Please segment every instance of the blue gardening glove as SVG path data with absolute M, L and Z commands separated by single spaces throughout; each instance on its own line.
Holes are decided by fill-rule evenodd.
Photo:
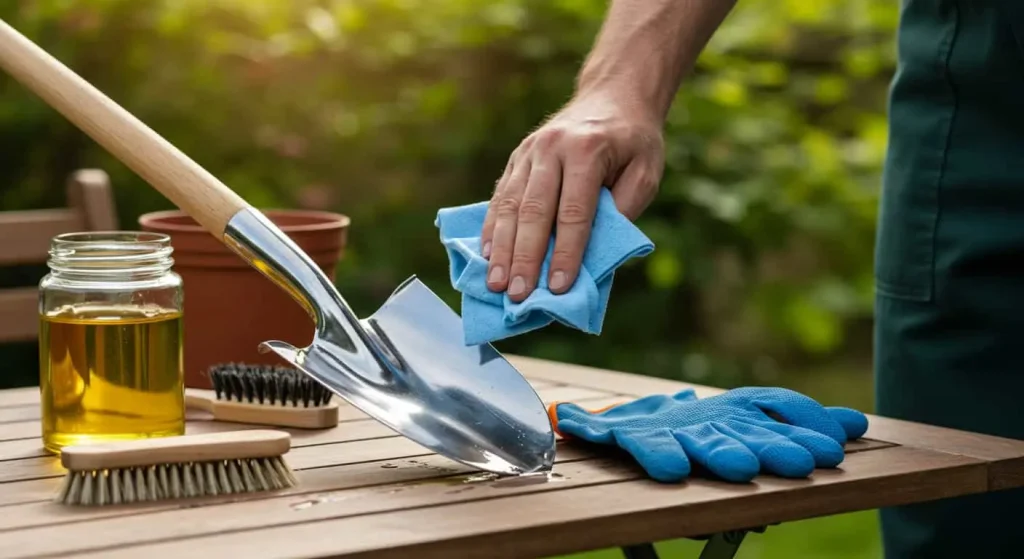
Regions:
M 548 409 L 554 428 L 564 436 L 600 444 L 615 445 L 630 453 L 653 479 L 664 482 L 680 481 L 691 473 L 691 460 L 725 481 L 748 482 L 762 471 L 785 477 L 800 478 L 809 476 L 815 467 L 834 468 L 844 460 L 844 442 L 863 436 L 867 429 L 867 416 L 850 408 L 824 407 L 805 395 L 784 388 L 744 387 L 700 400 L 691 388 L 672 395 L 653 395 L 598 411 L 588 411 L 573 403 L 555 403 Z

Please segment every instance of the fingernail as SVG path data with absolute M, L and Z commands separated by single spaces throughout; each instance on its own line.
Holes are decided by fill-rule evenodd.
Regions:
M 549 285 L 552 290 L 559 290 L 563 288 L 566 284 L 567 278 L 565 273 L 561 271 L 557 271 L 552 275 L 551 280 Z
M 490 255 L 491 249 L 491 242 L 487 242 L 483 245 L 482 252 L 482 256 L 487 259 Z
M 509 295 L 514 296 L 522 294 L 525 290 L 525 282 L 521 276 L 516 276 L 511 282 L 508 292 Z
M 495 266 L 490 272 L 488 277 L 488 281 L 492 283 L 496 283 L 501 282 L 504 278 L 504 272 L 502 266 Z

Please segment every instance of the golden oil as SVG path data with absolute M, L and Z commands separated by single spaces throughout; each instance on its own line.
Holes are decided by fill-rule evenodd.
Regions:
M 181 435 L 185 430 L 184 382 L 182 351 L 182 316 L 180 311 L 148 307 L 91 306 L 77 308 L 71 305 L 45 313 L 40 318 L 40 377 L 43 441 L 46 449 L 57 454 L 63 446 L 105 441 Z

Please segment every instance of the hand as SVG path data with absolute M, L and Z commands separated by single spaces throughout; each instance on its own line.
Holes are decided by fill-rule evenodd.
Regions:
M 491 199 L 481 235 L 483 257 L 489 259 L 487 285 L 494 292 L 506 291 L 512 301 L 521 302 L 535 289 L 552 233 L 555 239 L 548 280 L 549 289 L 556 294 L 565 293 L 575 282 L 588 241 L 601 187 L 609 186 L 618 210 L 634 221 L 655 197 L 664 167 L 662 120 L 647 109 L 600 92 L 579 96 L 524 140 L 513 152 Z
M 762 470 L 786 477 L 807 477 L 815 467 L 833 468 L 844 460 L 844 442 L 861 437 L 867 431 L 867 417 L 859 411 L 840 407 L 824 407 L 809 397 L 785 388 L 746 387 L 734 389 L 713 397 L 698 399 L 691 388 L 672 395 L 649 396 L 598 412 L 590 412 L 572 403 L 556 403 L 548 410 L 555 427 L 562 435 L 600 444 L 615 445 L 630 453 L 653 479 L 664 482 L 679 481 L 689 475 L 692 461 L 726 481 L 747 482 Z

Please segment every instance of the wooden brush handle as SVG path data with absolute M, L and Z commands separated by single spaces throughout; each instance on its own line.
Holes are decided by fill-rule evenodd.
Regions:
M 323 406 L 306 408 L 302 407 L 217 400 L 215 391 L 187 388 L 185 394 L 186 407 L 211 413 L 216 421 L 305 429 L 323 429 L 336 427 L 339 422 L 339 407 L 335 401 Z
M 290 433 L 273 430 L 243 430 L 232 432 L 227 432 L 91 444 L 65 447 L 61 454 L 61 464 L 70 471 L 93 471 L 117 468 L 189 462 L 275 457 L 286 454 L 290 449 Z
M 210 390 L 191 388 L 185 388 L 185 402 L 186 408 L 198 410 L 210 413 L 214 413 L 214 405 L 216 402 L 216 396 L 214 391 Z
M 209 232 L 220 238 L 230 218 L 248 205 L 243 199 L 128 112 L 0 19 L 0 67 L 70 121 L 203 226 Z

